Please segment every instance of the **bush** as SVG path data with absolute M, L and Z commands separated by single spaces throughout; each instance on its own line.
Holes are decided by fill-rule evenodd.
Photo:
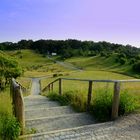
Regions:
M 112 96 L 110 92 L 100 91 L 96 96 L 92 102 L 90 107 L 90 111 L 95 117 L 96 118 L 100 121 L 105 121 L 110 120 L 112 108 Z
M 15 117 L 11 116 L 12 115 L 2 113 L 0 118 L 0 137 L 4 140 L 16 140 L 20 134 L 20 126 Z
M 123 92 L 120 96 L 119 112 L 119 115 L 122 115 L 133 112 L 133 110 L 134 112 L 137 107 L 138 107 L 137 103 L 137 99 L 131 95 L 126 92 L 128 91 Z
M 74 95 L 73 93 L 73 98 L 71 99 L 73 99 L 71 104 L 74 109 L 78 112 L 85 112 L 87 108 L 87 103 L 83 95 L 81 94 L 76 94 Z M 78 93 L 77 91 L 76 93 Z M 80 95 L 80 96 L 79 97 L 79 95 Z
M 124 65 L 127 61 L 127 59 L 122 57 L 122 59 L 121 57 L 119 61 L 121 65 Z
M 100 121 L 107 121 L 111 119 L 112 105 L 112 97 L 111 92 L 107 91 L 108 92 L 103 92 L 103 91 L 98 94 L 97 95 L 93 101 L 92 101 L 90 109 L 91 113 Z M 137 107 L 137 101 L 133 96 L 129 94 L 125 91 L 126 92 L 123 92 L 120 96 L 119 112 L 119 116 L 122 115 L 133 112 Z
M 89 109 L 90 113 L 99 121 L 107 121 L 111 120 L 112 106 L 112 92 L 108 90 L 107 91 L 99 90 L 98 90 L 96 95 L 91 102 L 90 108 Z M 87 101 L 84 95 L 82 94 L 75 94 L 79 92 L 77 91 L 73 92 L 67 92 L 65 93 L 61 96 L 56 93 L 50 93 L 47 95 L 51 100 L 60 102 L 61 105 L 72 105 L 72 106 L 75 110 L 79 112 L 83 112 L 86 111 L 87 107 Z M 123 114 L 134 112 L 137 107 L 137 100 L 132 96 L 125 91 L 126 92 L 121 93 L 120 97 L 119 114 L 120 115 L 125 115 Z
M 58 77 L 58 74 L 56 72 L 54 75 L 53 73 L 53 77 Z
M 50 93 L 46 96 L 49 98 L 51 99 L 49 100 L 57 101 L 62 105 L 72 105 L 72 106 L 75 110 L 79 112 L 83 112 L 86 111 L 87 105 L 86 100 L 84 100 L 84 98 L 81 94 L 80 96 L 74 93 L 76 93 L 79 91 L 72 92 L 74 91 L 68 91 L 70 92 L 66 92 L 61 95 L 61 96 L 56 93 L 52 92 L 54 93 Z
M 107 56 L 107 52 L 101 52 L 100 55 L 102 57 L 106 57 Z
M 135 72 L 139 72 L 140 74 L 140 61 L 138 62 L 133 65 L 133 69 Z
M 131 61 L 129 63 L 130 65 L 136 63 L 137 60 L 133 58 L 129 60 Z
M 122 53 L 117 56 L 120 58 L 126 58 L 126 54 Z
M 72 94 L 69 92 L 67 92 L 61 96 L 59 94 L 52 92 L 48 94 L 47 93 L 47 97 L 51 99 L 49 100 L 57 101 L 61 104 L 59 105 L 66 106 L 64 105 L 69 105 L 72 101 Z

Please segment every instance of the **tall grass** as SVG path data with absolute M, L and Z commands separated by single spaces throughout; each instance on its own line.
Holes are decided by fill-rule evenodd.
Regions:
M 91 104 L 89 109 L 90 113 L 94 115 L 99 121 L 107 121 L 111 119 L 112 104 L 113 94 L 113 85 L 115 84 L 109 83 L 111 84 L 101 83 L 93 83 L 92 97 Z M 84 84 L 78 86 L 79 83 L 76 83 L 74 87 L 74 83 L 70 83 L 69 86 L 63 87 L 63 93 L 62 96 L 58 95 L 58 89 L 53 90 L 55 91 L 55 92 L 47 94 L 48 97 L 52 99 L 51 100 L 59 101 L 61 104 L 62 105 L 66 105 L 68 104 L 74 107 L 75 110 L 79 112 L 82 112 L 87 110 L 87 98 L 88 88 L 84 89 Z M 126 90 L 127 88 L 133 89 L 132 87 L 128 87 L 128 84 L 124 84 L 121 89 L 120 98 L 119 115 L 122 115 L 133 112 L 137 109 L 140 109 L 140 94 L 137 96 L 136 96 L 138 93 L 134 95 L 128 90 Z M 57 84 L 57 89 L 58 87 L 58 82 Z M 66 84 L 65 82 L 63 85 L 64 86 L 64 84 Z M 89 86 L 87 85 L 86 85 L 87 87 Z
M 5 112 L 11 114 L 12 114 L 12 106 L 10 94 L 10 89 L 9 88 L 5 89 L 5 90 L 0 92 L 0 112 Z
M 69 73 L 69 75 L 65 75 L 60 77 L 70 78 L 74 78 L 89 79 L 93 79 L 100 80 L 107 79 L 105 80 L 114 79 L 118 80 L 125 79 L 135 79 L 132 77 L 124 75 L 111 72 L 101 71 L 84 71 L 82 72 L 77 72 Z M 69 90 L 70 87 L 76 88 L 77 91 L 77 88 L 82 87 L 83 87 L 82 91 L 83 90 L 87 88 L 87 84 L 85 82 L 71 81 L 63 81 L 63 86 L 64 88 Z M 42 90 L 45 86 L 57 78 L 55 77 L 56 78 L 52 78 L 42 79 L 41 82 L 41 86 Z M 104 83 L 100 83 L 99 86 L 105 85 Z M 56 82 L 56 87 L 57 89 L 57 85 L 58 85 Z M 95 86 L 94 86 L 95 88 L 97 87 Z
M 12 104 L 11 102 L 10 91 L 8 87 L 7 89 L 4 90 L 6 91 L 1 91 L 0 94 L 0 140 L 16 140 L 20 133 L 20 126 L 16 119 L 12 114 Z

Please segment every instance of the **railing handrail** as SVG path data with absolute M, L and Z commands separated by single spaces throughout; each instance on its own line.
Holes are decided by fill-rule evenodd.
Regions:
M 120 91 L 120 83 L 133 82 L 140 82 L 140 79 L 136 79 L 122 80 L 100 80 L 86 79 L 70 78 L 59 78 L 55 80 L 47 85 L 42 91 L 43 92 L 47 90 L 52 91 L 50 90 L 54 91 L 53 90 L 54 85 L 53 84 L 58 81 L 59 81 L 59 95 L 62 95 L 62 80 L 71 80 L 84 82 L 88 82 L 89 84 L 88 88 L 87 103 L 87 112 L 89 109 L 92 95 L 92 83 L 95 82 L 103 82 L 114 83 L 114 93 L 112 107 L 112 116 L 111 114 L 112 120 L 115 120 L 118 116 L 119 105 Z
M 14 87 L 20 86 L 17 81 L 13 78 L 12 77 L 12 82 Z
M 50 82 L 45 88 L 44 87 L 42 91 L 44 92 L 49 86 L 50 85 L 58 81 L 60 78 L 57 79 L 52 82 Z
M 21 134 L 25 133 L 24 132 L 25 124 L 24 104 L 23 96 L 22 92 L 21 88 L 22 90 L 22 86 L 17 82 L 16 81 L 13 77 L 11 80 L 11 87 L 10 91 L 12 98 L 13 109 L 13 113 L 19 122 L 21 127 Z
M 81 81 L 86 81 L 90 82 L 88 81 L 97 82 L 114 82 L 112 83 L 119 82 L 140 82 L 140 79 L 135 79 L 121 80 L 99 80 L 91 79 L 87 79 L 73 78 L 60 78 L 64 80 L 68 80 Z
M 52 82 L 50 82 L 45 88 L 44 87 L 42 91 L 46 91 L 44 90 L 47 89 L 48 86 L 58 81 L 60 80 L 58 79 L 67 80 L 71 80 L 85 82 L 90 82 L 88 81 L 97 82 L 103 82 L 114 83 L 121 82 L 119 83 L 133 82 L 140 82 L 140 79 L 135 79 L 121 80 L 99 80 L 91 79 L 87 79 L 73 78 L 58 78 Z

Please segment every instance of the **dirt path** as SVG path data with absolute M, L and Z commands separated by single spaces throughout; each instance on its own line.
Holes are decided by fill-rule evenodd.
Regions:
M 31 95 L 39 95 L 41 90 L 40 84 L 40 80 L 43 79 L 49 78 L 52 77 L 51 74 L 50 76 L 46 76 L 33 78 L 34 77 L 28 77 L 32 80 Z M 71 70 L 76 70 L 77 72 L 81 72 L 84 70 L 79 69 L 81 68 L 76 67 L 73 65 L 69 63 L 65 62 L 58 61 L 54 60 L 50 57 L 48 55 L 48 59 L 49 59 L 54 62 L 58 64 L 59 65 Z
M 40 81 L 39 83 L 40 79 L 38 78 L 32 78 L 32 84 L 31 91 L 31 95 L 39 95 L 40 91 Z
M 31 94 L 32 95 L 39 95 L 41 91 L 41 87 L 40 82 L 41 79 L 44 79 L 52 77 L 51 75 L 49 76 L 45 76 L 34 78 L 30 77 L 30 78 L 32 81 Z
M 59 61 L 53 60 L 53 57 L 52 59 L 49 55 L 48 58 L 49 59 L 54 62 L 58 64 L 59 65 L 71 70 L 83 71 L 83 70 L 77 67 L 70 63 L 66 62 Z

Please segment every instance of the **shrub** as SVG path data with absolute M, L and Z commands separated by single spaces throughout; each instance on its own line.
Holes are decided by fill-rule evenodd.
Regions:
M 89 110 L 92 115 L 99 121 L 107 121 L 111 120 L 112 106 L 112 92 L 109 90 L 104 91 L 102 90 L 98 90 L 96 96 L 92 99 L 91 104 Z M 83 112 L 86 111 L 87 107 L 87 101 L 84 95 L 82 94 L 76 94 L 79 92 L 77 91 L 73 92 L 67 92 L 62 95 L 61 96 L 56 93 L 50 93 L 47 95 L 51 100 L 60 102 L 61 105 L 72 105 L 72 106 L 75 110 L 79 112 Z M 134 112 L 137 107 L 137 100 L 132 96 L 125 91 L 126 92 L 121 93 L 120 97 L 119 114 L 120 115 L 125 115 L 123 114 Z
M 11 116 L 12 115 L 2 113 L 0 118 L 0 137 L 4 140 L 16 140 L 18 137 L 20 133 L 20 126 L 15 117 Z
M 110 120 L 111 113 L 112 107 L 112 96 L 110 92 L 108 91 L 109 92 L 104 91 L 100 91 L 96 96 L 92 102 L 90 107 L 90 111 L 95 117 L 96 118 L 100 121 L 105 121 Z
M 122 57 L 122 59 L 121 57 L 119 61 L 121 65 L 124 65 L 127 61 L 127 59 Z
M 32 134 L 38 133 L 37 132 L 36 128 L 29 128 L 31 129 L 27 128 L 24 130 L 25 135 Z
M 84 101 L 84 97 L 80 94 L 80 96 L 74 93 L 76 93 L 79 91 L 72 92 L 74 91 L 68 91 L 70 92 L 66 92 L 61 95 L 61 96 L 56 93 L 52 92 L 54 93 L 50 93 L 46 96 L 50 98 L 50 100 L 57 101 L 62 105 L 72 105 L 72 106 L 75 110 L 79 112 L 83 112 L 86 111 L 87 104 L 85 99 Z
M 134 58 L 130 59 L 129 65 L 130 63 L 130 65 L 136 63 L 137 60 Z
M 123 92 L 120 96 L 119 112 L 119 115 L 123 115 L 127 113 L 132 113 L 130 112 L 136 111 L 134 110 L 138 107 L 137 103 L 137 99 L 133 96 L 127 93 L 127 91 Z
M 103 91 L 99 93 L 98 93 L 94 100 L 92 101 L 90 109 L 91 113 L 100 121 L 107 121 L 111 119 L 112 105 L 112 97 L 111 92 L 107 91 L 108 92 Z M 133 112 L 137 107 L 137 101 L 134 97 L 127 93 L 127 91 L 123 92 L 120 96 L 119 112 L 119 116 L 122 115 Z
M 60 105 L 64 106 L 65 105 L 69 105 L 72 101 L 72 94 L 69 92 L 67 92 L 61 96 L 59 94 L 52 92 L 48 94 L 47 93 L 47 97 L 51 99 L 49 100 L 57 101 L 61 104 Z
M 107 52 L 101 52 L 100 55 L 102 57 L 107 57 L 108 53 L 107 55 Z
M 17 55 L 22 54 L 21 50 L 19 50 L 14 54 Z
M 126 58 L 126 54 L 122 53 L 117 56 L 120 58 Z
M 133 65 L 133 69 L 135 72 L 139 72 L 140 74 L 140 61 L 138 62 Z
M 24 57 L 21 55 L 18 57 L 21 59 Z
M 56 72 L 54 75 L 53 73 L 53 77 L 58 77 L 58 74 Z
M 83 95 L 81 94 L 76 94 L 74 95 L 73 93 L 73 98 L 71 99 L 73 99 L 71 104 L 74 109 L 79 112 L 85 112 L 87 108 L 87 103 Z M 77 91 L 76 93 L 78 93 Z M 80 95 L 80 96 L 79 97 L 79 95 Z

